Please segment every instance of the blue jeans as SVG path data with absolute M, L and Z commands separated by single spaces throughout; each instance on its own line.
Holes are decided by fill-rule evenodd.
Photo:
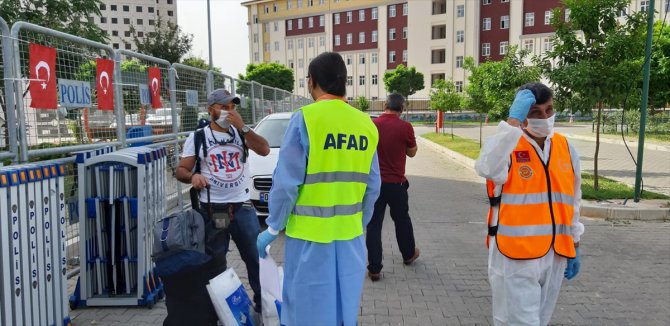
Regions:
M 208 232 L 208 248 L 215 258 L 225 263 L 231 237 L 235 243 L 246 266 L 250 285 L 254 293 L 253 300 L 258 310 L 261 306 L 261 292 L 259 276 L 259 256 L 256 245 L 256 241 L 260 231 L 260 224 L 254 208 L 252 207 L 242 206 L 236 211 L 229 227 L 225 230 L 215 229 L 210 225 L 206 228 L 212 232 Z M 207 203 L 201 203 L 201 208 L 203 216 L 207 219 Z

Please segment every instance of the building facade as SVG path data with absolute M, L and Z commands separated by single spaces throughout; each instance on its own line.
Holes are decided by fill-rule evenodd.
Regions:
M 370 99 L 384 98 L 386 93 L 383 83 L 384 73 L 400 64 L 413 67 L 424 74 L 424 89 L 411 97 L 428 98 L 431 84 L 438 79 L 452 79 L 461 92 L 469 77 L 463 66 L 466 57 L 473 57 L 476 63 L 502 59 L 512 45 L 526 49 L 533 55 L 541 55 L 552 49 L 553 28 L 550 23 L 554 8 L 561 7 L 561 0 L 329 0 L 252 0 L 243 3 L 248 9 L 249 43 L 249 57 L 251 63 L 274 62 L 286 65 L 294 71 L 296 93 L 307 96 L 306 76 L 309 62 L 321 52 L 336 51 L 342 55 L 347 65 L 347 97 L 352 98 L 364 96 Z M 648 10 L 649 0 L 632 0 L 627 12 Z M 655 11 L 662 17 L 670 11 L 670 0 L 657 0 Z M 570 12 L 562 9 L 560 19 L 569 19 Z
M 101 16 L 88 18 L 94 21 L 98 26 L 107 31 L 109 38 L 109 43 L 116 49 L 136 50 L 130 30 L 132 25 L 137 32 L 138 37 L 142 38 L 153 32 L 159 15 L 164 22 L 169 21 L 177 25 L 177 7 L 176 0 L 102 0 L 100 7 Z

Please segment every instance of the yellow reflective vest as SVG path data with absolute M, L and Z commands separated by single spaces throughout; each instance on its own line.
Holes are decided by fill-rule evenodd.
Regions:
M 307 168 L 304 184 L 300 186 L 296 203 L 288 219 L 286 230 L 287 236 L 312 242 L 327 243 L 337 240 L 350 240 L 363 234 L 362 215 L 362 203 L 373 158 L 378 142 L 378 130 L 368 115 L 354 108 L 342 100 L 323 100 L 301 108 L 309 138 L 309 150 Z

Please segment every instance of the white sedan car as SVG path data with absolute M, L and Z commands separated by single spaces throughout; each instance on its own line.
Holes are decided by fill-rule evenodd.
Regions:
M 284 113 L 276 113 L 268 115 L 259 122 L 254 129 L 255 132 L 263 137 L 268 141 L 270 148 L 270 153 L 265 157 L 257 155 L 254 151 L 249 151 L 249 162 L 253 186 L 251 190 L 251 201 L 257 212 L 258 216 L 264 217 L 268 216 L 268 197 L 272 184 L 272 175 L 277 164 L 281 144 L 292 114 L 292 112 L 286 112 Z

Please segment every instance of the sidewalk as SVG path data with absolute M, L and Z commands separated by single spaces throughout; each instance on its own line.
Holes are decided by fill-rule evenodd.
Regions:
M 624 183 L 633 186 L 635 181 L 636 167 L 626 147 L 609 138 L 601 138 L 599 154 L 599 174 Z M 664 146 L 659 147 L 658 144 L 652 144 L 655 148 L 654 150 L 645 145 L 642 176 L 644 189 L 664 194 L 670 196 L 670 151 L 664 150 Z M 578 135 L 578 138 L 570 138 L 570 141 L 580 154 L 582 171 L 593 172 L 594 166 L 595 139 L 585 135 L 590 134 L 591 125 L 558 125 L 555 130 L 565 135 Z M 479 125 L 462 125 L 453 127 L 455 135 L 479 141 Z M 482 134 L 483 139 L 495 133 L 497 125 L 488 125 L 483 127 Z M 434 127 L 415 127 L 417 135 L 434 131 Z M 637 147 L 633 147 L 629 144 L 633 157 L 637 158 Z M 450 125 L 446 124 L 445 132 L 450 132 Z

